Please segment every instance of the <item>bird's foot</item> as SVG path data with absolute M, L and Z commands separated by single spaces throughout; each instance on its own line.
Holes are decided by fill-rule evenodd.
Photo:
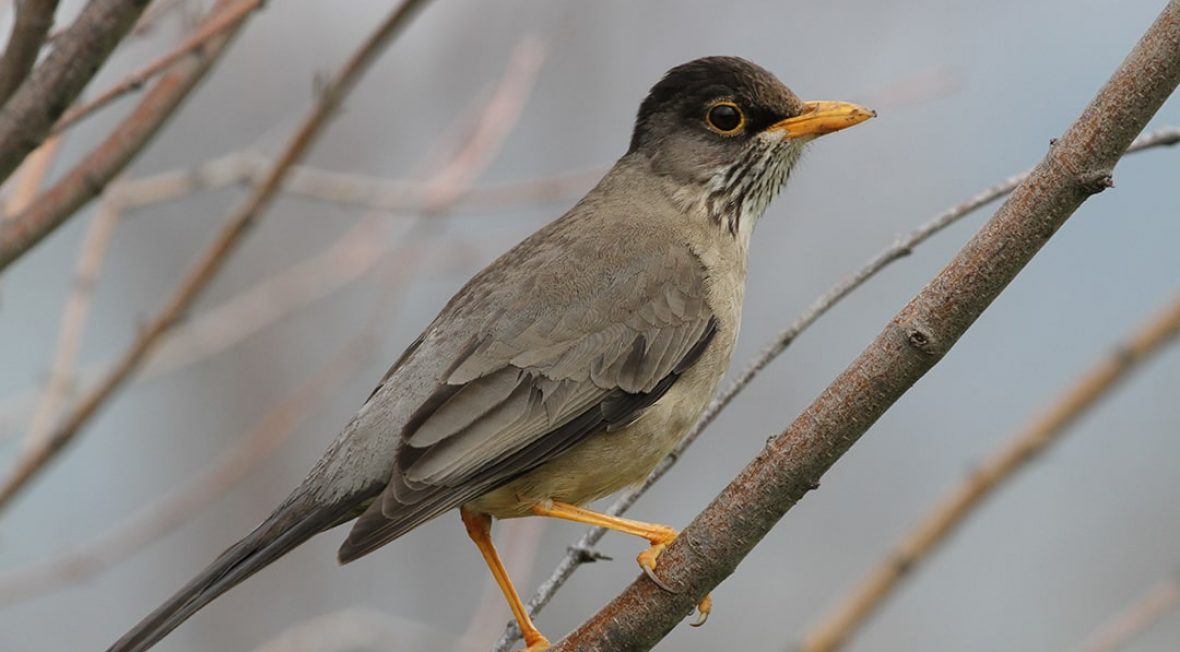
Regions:
M 675 539 L 678 534 L 674 529 L 659 526 L 663 530 L 652 533 L 658 535 L 649 538 L 652 544 L 649 548 L 641 552 L 636 559 L 647 578 L 663 590 L 672 593 L 678 592 L 656 576 L 654 571 L 656 567 L 658 558 L 665 549 L 668 543 Z M 705 623 L 712 609 L 712 600 L 711 594 L 705 596 L 697 605 L 698 618 L 690 625 L 697 628 Z

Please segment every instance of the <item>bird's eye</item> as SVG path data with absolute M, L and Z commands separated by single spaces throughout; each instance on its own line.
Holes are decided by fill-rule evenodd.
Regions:
M 706 115 L 708 126 L 718 133 L 725 135 L 733 135 L 740 131 L 745 123 L 745 117 L 737 105 L 729 101 L 719 101 L 710 106 Z

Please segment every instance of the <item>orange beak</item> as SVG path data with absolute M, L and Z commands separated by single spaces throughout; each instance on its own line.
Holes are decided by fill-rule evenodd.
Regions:
M 795 138 L 805 136 L 815 137 L 844 129 L 858 124 L 876 116 L 876 112 L 868 108 L 851 103 L 835 101 L 809 101 L 804 103 L 804 111 L 798 115 L 778 122 L 768 127 L 767 131 L 780 133 L 783 138 Z

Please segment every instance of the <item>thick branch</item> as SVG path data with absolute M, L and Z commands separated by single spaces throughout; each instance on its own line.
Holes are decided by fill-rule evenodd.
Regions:
M 1180 335 L 1180 297 L 1164 311 L 1142 326 L 1071 387 L 1041 415 L 967 477 L 959 486 L 945 496 L 925 518 L 895 546 L 892 550 L 806 638 L 802 648 L 803 652 L 832 652 L 841 648 L 880 606 L 906 576 L 952 534 L 971 512 L 999 486 L 1060 437 L 1072 423 L 1104 396 L 1142 362 Z
M 22 213 L 0 223 L 0 272 L 59 226 L 85 204 L 102 192 L 103 188 L 142 150 L 212 66 L 241 26 L 240 21 L 235 27 L 206 42 L 204 47 L 178 63 L 153 86 L 130 115 L 121 122 L 99 146 L 91 152 L 51 188 L 41 195 Z M 234 0 L 219 0 L 209 13 L 206 22 L 216 19 L 219 13 L 234 4 Z
M 7 178 L 28 154 L 39 146 L 48 135 L 51 127 L 76 98 L 134 24 L 150 0 L 92 0 L 84 8 L 72 26 L 58 39 L 44 62 L 27 78 L 0 112 L 0 182 Z
M 0 106 L 4 105 L 18 87 L 26 78 L 35 63 L 49 30 L 52 26 L 58 0 L 27 0 L 16 3 L 16 14 L 10 38 L 0 62 Z
M 659 642 L 708 592 L 720 583 L 803 495 L 817 486 L 821 475 L 897 400 L 940 359 L 1086 198 L 1110 185 L 1110 174 L 1119 158 L 1180 81 L 1180 0 L 1172 0 L 1090 105 L 991 219 L 958 254 L 885 328 L 872 344 L 780 435 L 750 463 L 662 554 L 658 573 L 675 592 L 664 591 L 642 576 L 553 650 L 646 650 Z
M 227 222 L 160 312 L 145 325 L 139 335 L 114 367 L 49 436 L 44 445 L 23 456 L 0 487 L 0 509 L 6 507 L 15 495 L 65 447 L 98 410 L 133 373 L 158 343 L 162 335 L 174 325 L 222 267 L 242 237 L 275 196 L 287 171 L 310 148 L 344 97 L 370 65 L 426 0 L 405 0 L 375 30 L 324 88 L 320 98 L 294 134 L 268 176 L 231 215 Z

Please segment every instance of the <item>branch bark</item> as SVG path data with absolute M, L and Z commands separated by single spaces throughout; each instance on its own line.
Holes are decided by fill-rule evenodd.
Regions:
M 26 0 L 16 2 L 16 14 L 10 38 L 0 62 L 0 106 L 3 106 L 31 71 L 53 22 L 58 0 Z
M 722 581 L 800 498 L 817 486 L 821 476 L 903 393 L 929 371 L 1086 198 L 1110 186 L 1113 166 L 1180 81 L 1180 0 L 1171 1 L 1089 106 L 983 228 L 929 284 L 897 314 L 868 348 L 781 434 L 769 441 L 764 449 L 683 532 L 662 554 L 658 574 L 675 592 L 664 591 L 642 575 L 594 616 L 552 648 L 556 651 L 649 650 L 692 610 L 700 599 Z
M 967 517 L 999 486 L 1055 441 L 1088 409 L 1104 396 L 1142 362 L 1180 335 L 1180 296 L 1167 309 L 1144 324 L 1071 387 L 1041 415 L 975 470 L 957 487 L 945 496 L 925 518 L 895 546 L 892 550 L 806 638 L 802 647 L 803 652 L 833 652 L 842 648 L 906 577 L 958 528 Z
M 162 309 L 144 327 L 131 346 L 98 385 L 80 400 L 76 407 L 38 448 L 21 457 L 0 487 L 0 511 L 8 506 L 12 500 L 74 437 L 99 409 L 127 380 L 159 342 L 162 335 L 174 325 L 222 267 L 238 243 L 278 192 L 287 171 L 313 144 L 344 97 L 355 85 L 363 73 L 427 0 L 404 0 L 374 31 L 323 89 L 320 98 L 296 131 L 264 182 L 256 186 L 241 206 L 233 212 L 225 225 Z
M 0 272 L 39 242 L 83 206 L 103 191 L 104 187 L 147 145 L 188 94 L 211 68 L 243 23 L 239 24 L 205 43 L 205 47 L 177 64 L 153 86 L 130 115 L 121 122 L 102 143 L 71 169 L 51 188 L 38 197 L 27 210 L 0 223 Z M 219 13 L 234 4 L 234 0 L 219 0 L 205 20 L 214 20 Z
M 74 23 L 57 41 L 46 59 L 20 86 L 0 112 L 0 181 L 6 180 L 28 154 L 39 146 L 49 134 L 51 127 L 78 96 L 118 44 L 133 26 L 150 0 L 92 0 L 84 8 Z

